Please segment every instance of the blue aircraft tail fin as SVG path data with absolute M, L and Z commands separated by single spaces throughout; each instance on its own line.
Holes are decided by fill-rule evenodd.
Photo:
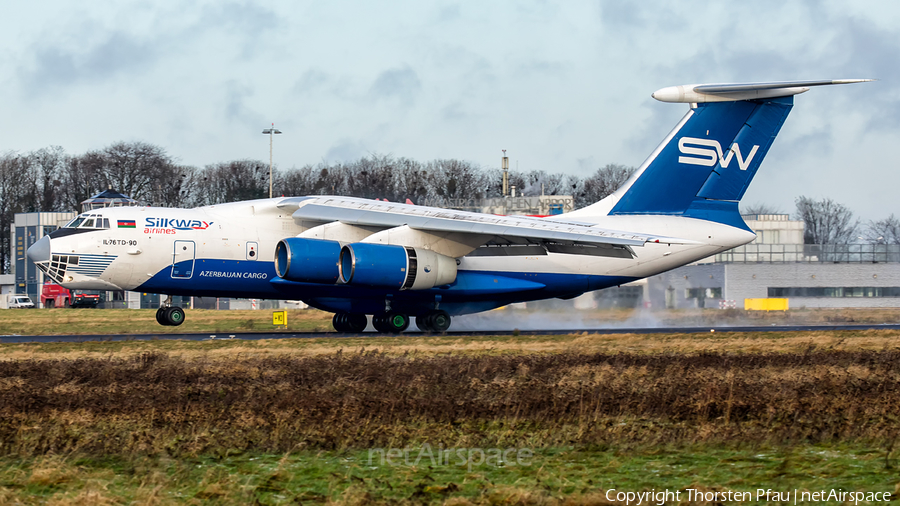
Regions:
M 696 105 L 668 140 L 628 183 L 619 191 L 618 200 L 608 214 L 614 215 L 641 214 L 680 215 L 721 222 L 745 227 L 739 215 L 738 204 L 792 108 L 793 96 L 765 99 L 701 103 Z

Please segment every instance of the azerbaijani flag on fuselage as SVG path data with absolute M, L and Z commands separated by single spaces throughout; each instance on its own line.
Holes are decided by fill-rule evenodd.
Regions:
M 136 222 L 133 220 L 117 220 L 118 228 L 136 228 Z

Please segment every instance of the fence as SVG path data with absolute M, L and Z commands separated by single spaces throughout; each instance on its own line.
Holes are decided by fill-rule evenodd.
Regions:
M 836 244 L 814 245 L 776 244 L 749 244 L 715 255 L 716 263 L 787 263 L 792 262 L 817 263 L 893 263 L 900 262 L 900 245 L 890 244 Z

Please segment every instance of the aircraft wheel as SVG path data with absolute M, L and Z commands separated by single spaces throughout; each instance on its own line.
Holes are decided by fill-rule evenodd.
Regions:
M 337 332 L 350 332 L 347 322 L 349 315 L 345 313 L 335 313 L 333 317 L 332 323 L 334 328 Z
M 373 315 L 372 323 L 377 331 L 383 333 L 400 333 L 406 330 L 409 326 L 411 320 L 409 316 L 405 314 L 396 312 L 391 312 L 389 313 L 380 313 Z
M 451 317 L 446 311 L 440 310 L 430 313 L 429 323 L 433 330 L 439 332 L 444 332 L 448 330 L 451 324 Z
M 185 314 L 182 308 L 178 307 L 171 307 L 166 309 L 164 313 L 163 318 L 167 323 L 168 325 L 175 326 L 179 326 L 184 322 L 185 318 Z
M 389 331 L 386 326 L 386 314 L 382 313 L 378 313 L 373 315 L 372 319 L 372 323 L 377 332 L 384 333 L 390 332 Z
M 400 333 L 406 330 L 409 326 L 411 321 L 409 316 L 405 314 L 395 312 L 391 312 L 386 314 L 384 319 L 386 332 L 391 333 Z
M 167 308 L 161 307 L 157 310 L 156 315 L 156 321 L 161 325 L 167 325 L 169 324 L 165 321 L 163 312 L 164 313 L 166 309 Z
M 423 332 L 431 332 L 432 330 L 429 320 L 430 320 L 430 314 L 422 314 L 416 316 L 416 325 L 419 330 Z
M 364 331 L 368 324 L 368 320 L 365 314 L 354 313 L 356 314 L 347 314 L 347 326 L 349 332 L 359 333 Z
M 450 326 L 451 319 L 449 314 L 445 311 L 441 310 L 431 311 L 425 314 L 416 317 L 416 323 L 418 328 L 424 332 L 445 332 Z

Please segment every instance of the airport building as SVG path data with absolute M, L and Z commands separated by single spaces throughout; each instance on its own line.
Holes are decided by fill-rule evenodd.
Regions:
M 40 293 L 44 280 L 44 274 L 30 261 L 26 257 L 26 250 L 43 237 L 64 225 L 75 217 L 77 213 L 46 213 L 36 212 L 34 213 L 17 213 L 14 217 L 14 222 L 11 226 L 12 244 L 12 250 L 10 256 L 14 270 L 12 280 L 14 285 L 10 293 L 14 293 L 28 295 L 32 301 L 38 301 Z
M 655 308 L 732 307 L 743 308 L 745 298 L 787 298 L 791 308 L 807 308 L 900 307 L 900 245 L 876 244 L 853 244 L 815 245 L 803 244 L 803 221 L 791 221 L 787 215 L 745 215 L 745 221 L 758 237 L 751 243 L 719 254 L 692 265 L 685 266 L 638 282 L 636 286 L 642 286 L 640 303 Z

